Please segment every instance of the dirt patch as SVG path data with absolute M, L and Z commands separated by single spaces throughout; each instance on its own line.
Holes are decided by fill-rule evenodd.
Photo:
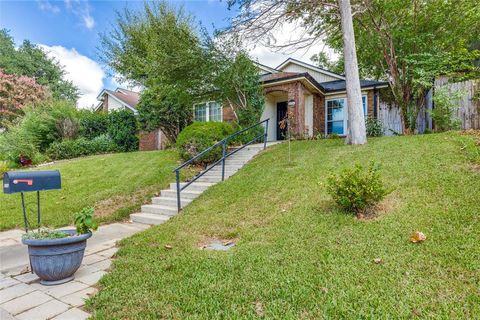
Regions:
M 385 199 L 374 207 L 366 210 L 365 212 L 357 214 L 357 219 L 362 220 L 370 220 L 378 218 L 389 213 L 393 211 L 400 206 L 400 199 L 393 192 L 385 197 Z
M 126 195 L 116 195 L 104 200 L 97 202 L 94 207 L 95 209 L 95 215 L 98 217 L 105 217 L 109 216 L 113 214 L 119 210 L 125 207 L 131 206 L 135 204 L 142 204 L 147 199 L 148 195 L 152 194 L 154 189 L 150 188 L 140 189 L 130 194 Z
M 469 166 L 470 170 L 476 173 L 480 173 L 480 164 L 475 164 L 477 163 L 473 164 L 472 164 Z

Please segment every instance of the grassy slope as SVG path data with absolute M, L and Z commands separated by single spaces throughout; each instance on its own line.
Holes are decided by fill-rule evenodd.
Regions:
M 274 150 L 262 155 L 229 180 L 210 189 L 188 207 L 184 212 L 167 223 L 125 240 L 114 265 L 114 270 L 100 282 L 105 287 L 90 303 L 99 319 L 125 318 L 140 319 L 176 318 L 180 319 L 253 318 L 263 314 L 265 318 L 299 319 L 340 318 L 409 318 L 413 316 L 444 318 L 472 318 L 480 314 L 480 221 L 480 172 L 472 170 L 457 140 L 469 138 L 452 134 L 370 139 L 368 146 L 344 146 L 340 140 L 297 142 L 291 145 L 296 166 L 287 168 L 287 144 L 276 146 Z M 396 188 L 385 203 L 388 211 L 375 220 L 362 221 L 340 212 L 334 207 L 325 191 L 324 183 L 328 174 L 357 162 L 366 163 L 372 158 L 383 166 L 382 174 L 388 185 Z M 198 249 L 207 238 L 239 238 L 237 247 L 227 252 L 215 252 Z M 422 230 L 429 237 L 423 244 L 412 244 L 407 239 L 414 230 Z M 378 256 L 384 260 L 383 264 L 372 263 Z M 174 249 L 165 249 L 166 244 L 172 245 Z
M 99 214 L 105 215 L 99 219 L 104 222 L 123 218 L 134 210 L 154 193 L 164 187 L 175 178 L 171 171 L 177 165 L 178 157 L 175 151 L 162 151 L 158 152 L 140 152 L 95 156 L 77 159 L 40 168 L 40 170 L 60 170 L 62 177 L 62 190 L 42 192 L 42 223 L 51 226 L 62 226 L 72 223 L 72 215 L 84 207 L 96 205 Z M 0 230 L 23 226 L 23 221 L 19 194 L 7 195 L 1 193 L 0 198 Z M 26 195 L 29 206 L 30 221 L 36 224 L 36 195 L 32 193 Z

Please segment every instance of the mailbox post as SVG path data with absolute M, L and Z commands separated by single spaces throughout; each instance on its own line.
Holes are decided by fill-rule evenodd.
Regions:
M 28 232 L 29 224 L 27 217 L 24 193 L 27 192 L 37 192 L 37 225 L 40 226 L 40 191 L 61 189 L 61 178 L 59 170 L 53 171 L 25 171 L 5 172 L 3 178 L 3 189 L 5 194 L 21 193 L 22 210 L 23 210 L 25 229 Z

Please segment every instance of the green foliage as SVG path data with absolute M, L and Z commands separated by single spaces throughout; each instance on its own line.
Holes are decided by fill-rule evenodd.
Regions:
M 344 64 L 343 57 L 339 58 L 337 61 L 332 61 L 325 52 L 324 53 L 323 51 L 316 54 L 312 55 L 310 59 L 313 63 L 319 67 L 339 74 L 343 74 L 344 72 Z
M 79 112 L 80 131 L 80 135 L 88 139 L 92 139 L 98 136 L 103 135 L 107 133 L 108 121 L 108 114 L 104 112 L 94 112 L 87 110 L 83 110 Z
M 41 48 L 27 40 L 25 40 L 17 49 L 13 39 L 6 29 L 0 29 L 0 67 L 6 74 L 14 74 L 20 76 L 26 76 L 35 79 L 38 84 L 48 87 L 54 99 L 65 99 L 74 102 L 78 99 L 78 90 L 71 81 L 64 80 L 65 72 L 63 68 L 57 60 L 48 57 L 45 51 Z
M 184 160 L 189 160 L 201 152 L 235 132 L 234 128 L 230 123 L 220 122 L 195 122 L 187 127 L 179 134 L 176 143 L 181 155 Z M 222 147 L 220 146 L 198 159 L 197 163 L 211 163 L 221 158 L 222 154 Z
M 383 135 L 384 130 L 382 121 L 378 119 L 372 118 L 371 119 L 370 117 L 366 119 L 366 130 L 367 136 L 372 137 L 379 137 Z
M 345 169 L 338 175 L 331 175 L 328 179 L 327 191 L 332 197 L 335 202 L 342 208 L 348 212 L 358 214 L 370 209 L 382 200 L 389 192 L 385 187 L 380 177 L 378 166 L 372 162 L 366 171 L 361 165 L 357 164 L 352 168 Z
M 73 139 L 77 137 L 79 128 L 78 121 L 78 112 L 73 103 L 67 101 L 51 100 L 47 100 L 33 107 L 29 107 L 25 109 L 25 115 L 10 126 L 7 129 L 0 137 L 0 157 L 9 161 L 12 165 L 19 164 L 20 155 L 28 159 L 32 160 L 34 164 L 46 160 L 42 154 L 53 142 L 57 142 L 63 139 Z
M 3 176 L 3 174 L 9 170 L 8 164 L 4 161 L 0 161 L 0 180 Z
M 206 54 L 202 46 L 198 28 L 193 18 L 181 8 L 177 9 L 165 2 L 144 2 L 143 10 L 135 11 L 126 10 L 118 14 L 115 28 L 111 32 L 101 35 L 102 59 L 107 65 L 118 73 L 123 80 L 133 81 L 148 88 L 159 85 L 169 85 L 194 95 L 200 92 L 204 92 L 205 82 L 205 73 L 209 69 L 205 62 Z
M 52 143 L 47 150 L 46 153 L 52 160 L 68 159 L 91 155 L 118 152 L 119 148 L 108 135 L 101 135 L 91 139 L 81 137 L 75 140 L 65 140 Z
M 234 111 L 237 123 L 242 127 L 246 127 L 257 123 L 260 119 L 265 104 L 263 92 L 260 83 L 260 76 L 258 70 L 246 52 L 232 52 L 233 43 L 228 42 L 221 47 L 218 45 L 210 50 L 216 55 L 212 62 L 217 70 L 214 77 L 214 83 L 217 90 L 217 100 L 226 102 Z
M 155 86 L 144 91 L 141 96 L 137 109 L 139 113 L 138 121 L 142 129 L 146 131 L 151 131 L 160 128 L 170 141 L 175 142 L 179 133 L 192 121 L 193 111 L 192 107 L 193 103 L 190 96 L 184 91 L 178 90 L 174 87 L 163 87 Z
M 76 227 L 77 233 L 78 234 L 85 234 L 97 230 L 98 226 L 98 225 L 94 220 L 94 208 L 92 207 L 87 207 L 89 208 L 84 208 L 79 212 L 75 214 L 74 223 Z
M 109 112 L 108 119 L 108 123 L 107 128 L 108 134 L 116 145 L 119 147 L 119 151 L 126 152 L 138 150 L 138 145 L 139 141 L 137 135 L 137 121 L 135 115 L 130 111 L 124 110 Z
M 435 90 L 433 97 L 434 104 L 434 108 L 429 111 L 433 121 L 434 121 L 435 131 L 444 131 L 456 129 L 460 129 L 461 120 L 456 117 L 456 111 L 459 107 L 458 103 L 462 98 L 465 94 L 465 92 L 459 91 L 452 93 L 449 92 L 448 88 L 444 87 Z
M 22 235 L 22 239 L 29 240 L 50 240 L 64 238 L 69 236 L 69 234 L 63 231 L 59 230 L 56 230 L 44 228 L 36 231 L 33 230 L 26 233 Z

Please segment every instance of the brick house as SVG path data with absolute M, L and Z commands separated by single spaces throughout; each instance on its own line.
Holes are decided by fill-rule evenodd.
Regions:
M 265 106 L 260 120 L 269 118 L 270 122 L 268 135 L 270 141 L 284 140 L 287 128 L 282 129 L 279 123 L 287 114 L 288 106 L 292 107 L 293 118 L 290 122 L 293 132 L 297 135 L 303 135 L 307 137 L 312 137 L 318 134 L 337 134 L 341 136 L 346 135 L 348 123 L 346 89 L 345 76 L 290 58 L 275 68 L 256 63 L 260 73 L 260 80 L 265 96 Z M 194 106 L 194 121 L 230 121 L 234 119 L 233 113 L 229 107 L 223 106 L 216 102 L 201 103 Z M 379 105 L 379 89 L 388 87 L 388 83 L 370 80 L 361 80 L 362 97 L 365 116 L 376 118 Z
M 94 110 L 97 112 L 108 112 L 116 110 L 129 110 L 136 114 L 137 114 L 136 107 L 140 98 L 140 93 L 138 92 L 122 88 L 118 88 L 115 90 L 104 89 L 97 97 L 98 103 Z M 141 132 L 139 135 L 139 150 L 144 151 L 156 150 L 163 149 L 167 142 L 166 138 L 160 129 L 150 132 Z
M 295 59 L 289 58 L 275 68 L 256 63 L 260 76 L 260 80 L 265 96 L 265 106 L 260 120 L 270 119 L 268 136 L 269 141 L 281 140 L 285 138 L 287 129 L 280 126 L 279 122 L 285 118 L 288 108 L 292 108 L 293 119 L 289 122 L 295 134 L 307 137 L 313 137 L 319 134 L 337 134 L 341 136 L 346 135 L 348 126 L 346 84 L 344 76 Z M 95 110 L 107 112 L 113 110 L 128 109 L 135 113 L 140 93 L 117 87 L 115 91 L 104 89 L 97 98 L 100 101 Z M 193 105 L 193 121 L 235 121 L 235 116 L 231 108 L 215 101 L 207 101 Z M 388 87 L 388 83 L 371 80 L 361 80 L 362 98 L 365 117 L 377 118 L 379 105 L 379 89 Z M 140 150 L 154 150 L 164 148 L 167 142 L 163 133 L 158 129 L 153 132 L 140 134 Z

